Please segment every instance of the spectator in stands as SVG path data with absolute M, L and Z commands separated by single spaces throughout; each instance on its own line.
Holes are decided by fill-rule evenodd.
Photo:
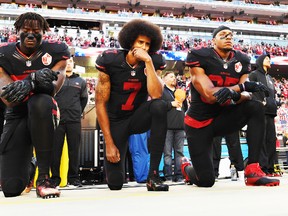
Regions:
M 274 163 L 276 156 L 276 132 L 274 119 L 277 115 L 277 104 L 275 98 L 276 91 L 275 90 L 274 81 L 269 74 L 269 70 L 271 67 L 270 59 L 270 55 L 265 54 L 258 57 L 256 63 L 256 70 L 252 71 L 249 75 L 250 81 L 260 82 L 264 85 L 269 89 L 268 95 L 263 92 L 254 92 L 251 99 L 259 101 L 263 104 L 265 113 L 265 130 L 263 135 L 264 139 L 262 144 L 261 153 L 259 158 L 259 162 L 262 169 L 269 177 L 275 175 L 274 168 Z

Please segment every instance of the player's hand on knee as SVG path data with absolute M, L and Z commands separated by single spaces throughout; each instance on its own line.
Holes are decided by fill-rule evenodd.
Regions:
M 27 80 L 18 80 L 7 85 L 2 88 L 2 92 L 1 97 L 11 103 L 14 102 L 22 102 L 30 93 L 33 89 L 33 84 L 31 81 Z
M 216 98 L 216 100 L 219 104 L 223 104 L 227 102 L 227 101 L 231 99 L 235 102 L 239 100 L 241 96 L 240 93 L 237 92 L 233 90 L 226 87 L 222 88 L 215 93 L 213 94 Z
M 268 87 L 267 87 L 263 84 L 260 82 L 248 81 L 243 82 L 245 83 L 239 84 L 240 91 L 243 92 L 241 91 L 254 92 L 260 92 L 260 91 L 264 92 L 266 97 L 270 96 L 269 95 L 269 91 Z
M 40 85 L 41 83 L 42 87 L 44 85 L 50 85 L 53 81 L 57 81 L 59 72 L 56 72 L 48 68 L 44 68 L 40 70 L 38 70 L 35 72 L 30 74 L 29 77 L 35 84 L 35 86 Z
M 106 144 L 106 157 L 109 162 L 114 163 L 118 163 L 120 160 L 120 153 L 118 149 L 115 145 L 108 147 Z

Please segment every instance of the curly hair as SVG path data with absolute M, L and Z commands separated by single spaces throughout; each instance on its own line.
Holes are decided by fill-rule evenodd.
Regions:
M 15 28 L 18 33 L 22 27 L 23 27 L 26 20 L 34 20 L 38 21 L 39 24 L 41 29 L 45 32 L 50 30 L 48 22 L 39 14 L 32 12 L 26 12 L 28 13 L 24 13 L 19 16 L 18 17 L 15 22 L 14 25 Z
M 158 51 L 161 47 L 162 46 L 163 38 L 160 28 L 156 25 L 148 21 L 141 19 L 134 19 L 125 24 L 118 34 L 118 40 L 122 48 L 130 50 L 138 36 L 141 35 L 151 38 L 151 42 L 149 52 L 154 52 Z

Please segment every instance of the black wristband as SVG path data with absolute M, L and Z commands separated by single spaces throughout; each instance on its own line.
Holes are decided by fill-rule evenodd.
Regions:
M 245 87 L 243 83 L 239 84 L 238 84 L 240 91 L 241 92 L 245 91 Z

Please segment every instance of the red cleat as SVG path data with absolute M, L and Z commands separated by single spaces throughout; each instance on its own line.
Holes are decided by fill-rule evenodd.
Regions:
M 278 179 L 272 179 L 266 176 L 266 175 L 261 169 L 259 165 L 259 163 L 254 163 L 247 165 L 244 172 L 245 178 L 245 184 L 248 186 L 279 186 L 280 182 Z
M 183 157 L 181 160 L 181 170 L 184 180 L 185 183 L 190 183 L 190 178 L 185 171 L 185 167 L 190 166 L 191 166 L 191 164 L 188 158 L 187 157 Z

